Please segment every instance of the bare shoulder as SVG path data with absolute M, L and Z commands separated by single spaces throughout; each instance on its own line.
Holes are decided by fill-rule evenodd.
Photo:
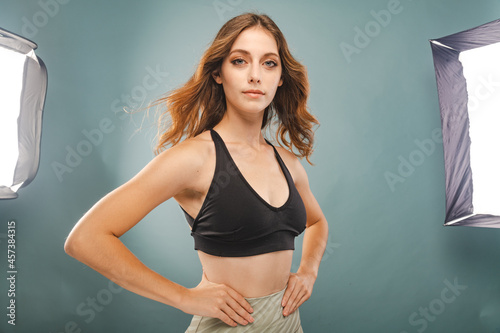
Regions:
M 150 161 L 147 166 L 132 179 L 130 183 L 140 184 L 141 187 L 148 191 L 150 197 L 155 197 L 154 201 L 163 202 L 183 191 L 199 187 L 199 177 L 207 172 L 207 165 L 211 165 L 211 160 L 214 159 L 214 146 L 211 139 L 210 131 L 199 134 L 195 137 L 189 138 L 163 151 Z
M 202 165 L 207 162 L 207 158 L 213 155 L 214 147 L 211 136 L 209 131 L 205 131 L 194 137 L 189 138 L 182 141 L 176 145 L 165 150 L 158 156 L 165 155 L 169 155 L 165 159 L 177 158 L 192 166 L 196 167 Z
M 306 172 L 298 157 L 288 150 L 280 146 L 275 146 L 277 150 L 288 169 L 291 174 L 293 179 L 296 186 L 306 184 L 307 186 L 308 181 Z

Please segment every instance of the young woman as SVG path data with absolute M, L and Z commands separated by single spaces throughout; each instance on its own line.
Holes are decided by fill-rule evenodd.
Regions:
M 130 291 L 174 307 L 194 315 L 187 332 L 302 332 L 298 309 L 311 295 L 328 237 L 328 224 L 309 187 L 307 175 L 298 157 L 309 159 L 312 152 L 313 134 L 311 127 L 319 122 L 306 110 L 309 87 L 305 68 L 292 57 L 281 31 L 268 16 L 248 13 L 233 18 L 223 26 L 203 56 L 196 72 L 186 84 L 157 102 L 167 108 L 160 120 L 160 138 L 156 157 L 133 178 L 104 197 L 82 217 L 71 232 L 65 244 L 66 252 Z M 146 267 L 118 239 L 158 205 L 173 197 L 186 215 L 203 269 L 201 281 L 195 288 L 187 288 L 171 281 Z M 277 136 L 293 152 L 292 145 L 298 150 L 297 155 L 281 147 L 274 147 L 261 132 L 276 118 Z M 305 230 L 300 267 L 296 273 L 291 272 L 294 238 Z M 173 144 L 169 149 L 162 149 L 168 144 Z

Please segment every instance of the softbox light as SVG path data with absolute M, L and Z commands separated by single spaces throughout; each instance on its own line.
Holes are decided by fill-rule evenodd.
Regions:
M 442 125 L 445 172 L 446 200 L 446 208 L 445 225 L 500 228 L 500 48 L 500 19 L 477 27 L 437 39 L 430 40 L 434 63 Z
M 36 44 L 22 37 L 0 28 L 0 199 L 9 199 L 16 198 L 19 188 L 27 186 L 34 178 L 38 170 L 40 147 L 42 116 L 47 84 L 47 70 L 42 60 L 35 55 Z

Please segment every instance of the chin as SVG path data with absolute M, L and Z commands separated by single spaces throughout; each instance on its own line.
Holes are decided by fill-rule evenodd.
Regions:
M 255 114 L 263 113 L 265 109 L 267 106 L 263 108 L 249 109 L 243 111 L 245 112 Z

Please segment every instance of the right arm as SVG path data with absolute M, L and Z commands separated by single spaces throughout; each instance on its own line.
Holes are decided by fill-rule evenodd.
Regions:
M 149 164 L 130 180 L 102 198 L 81 218 L 70 233 L 64 245 L 66 253 L 97 271 L 119 285 L 135 293 L 177 308 L 187 313 L 219 318 L 231 326 L 235 326 L 237 322 L 243 325 L 252 320 L 250 315 L 251 307 L 242 296 L 227 286 L 208 282 L 205 278 L 196 288 L 188 289 L 167 279 L 145 265 L 118 239 L 141 220 L 158 205 L 192 186 L 198 170 L 203 167 L 206 152 L 200 151 L 200 145 L 188 140 L 160 153 Z

